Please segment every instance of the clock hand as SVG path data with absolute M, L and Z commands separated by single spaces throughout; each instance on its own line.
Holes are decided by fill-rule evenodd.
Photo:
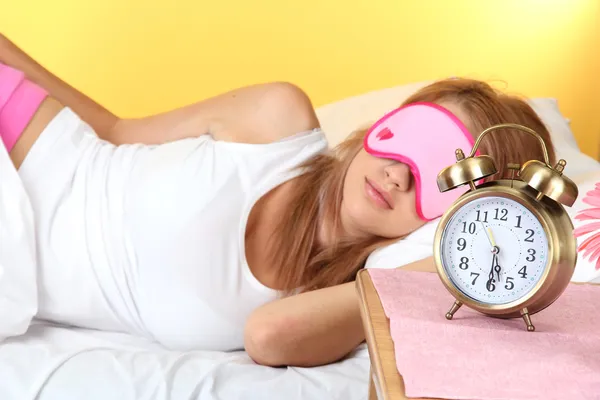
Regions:
M 486 233 L 488 240 L 492 246 L 491 250 L 493 254 L 492 263 L 492 268 L 489 276 L 488 285 L 493 279 L 493 273 L 496 272 L 498 276 L 498 280 L 500 283 L 500 276 L 501 268 L 498 263 L 498 254 L 500 250 L 495 241 L 492 230 L 489 226 L 486 227 L 482 221 L 480 221 Z
M 492 260 L 490 274 L 489 272 L 488 278 L 489 278 L 487 282 L 486 283 L 486 288 L 489 290 L 494 281 L 494 271 L 496 263 L 495 262 L 497 257 L 495 251 L 493 254 Z
M 489 226 L 485 226 L 483 222 L 481 220 L 480 222 L 485 232 L 489 242 L 492 247 L 492 252 L 494 248 L 497 247 L 491 228 Z
M 486 228 L 486 232 L 488 233 L 491 243 L 493 247 L 497 247 L 493 233 L 490 227 L 488 225 Z
M 498 257 L 496 254 L 496 262 L 494 267 L 494 271 L 496 272 L 498 277 L 498 281 L 501 282 L 500 274 L 501 272 L 501 267 L 498 263 Z

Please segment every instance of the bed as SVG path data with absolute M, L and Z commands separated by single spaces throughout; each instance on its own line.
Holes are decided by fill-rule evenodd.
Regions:
M 174 352 L 161 350 L 154 344 L 128 335 L 62 327 L 37 322 L 32 325 L 24 336 L 9 338 L 0 347 L 0 398 L 4 400 L 37 399 L 41 400 L 118 399 L 254 399 L 285 398 L 289 400 L 312 399 L 365 399 L 367 395 L 368 354 L 364 346 L 359 347 L 350 357 L 338 363 L 317 368 L 270 368 L 255 365 L 244 352 L 223 353 L 219 352 Z
M 314 368 L 271 368 L 258 366 L 243 352 L 226 353 L 214 352 L 175 352 L 163 350 L 153 343 L 127 335 L 58 326 L 36 320 L 23 335 L 10 337 L 0 343 L 0 400 L 99 399 L 260 399 L 283 398 L 287 400 L 304 399 L 367 399 L 369 361 L 366 347 L 361 345 L 345 359 L 335 364 Z M 385 112 L 395 107 L 410 94 L 427 83 L 423 82 L 365 94 L 322 107 L 317 111 L 332 145 L 338 143 L 350 131 L 374 121 Z M 580 153 L 567 121 L 560 113 L 554 99 L 536 99 L 531 102 L 551 130 L 561 157 L 569 160 L 568 175 L 600 177 L 600 163 Z M 424 256 L 430 250 L 431 230 L 422 230 L 414 239 L 419 245 L 411 246 L 413 252 L 409 255 L 391 246 L 373 256 L 371 265 L 394 267 Z

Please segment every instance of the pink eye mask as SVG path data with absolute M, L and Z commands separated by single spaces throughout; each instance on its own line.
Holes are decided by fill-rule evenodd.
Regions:
M 470 152 L 474 143 L 473 137 L 459 119 L 445 108 L 433 103 L 414 103 L 402 107 L 387 114 L 370 128 L 364 140 L 364 148 L 370 154 L 376 157 L 396 160 L 409 166 L 414 178 L 416 194 L 416 211 L 421 219 L 429 221 L 441 216 L 455 200 L 468 190 L 468 186 L 441 193 L 437 186 L 437 175 L 443 169 L 456 162 L 455 151 L 459 147 L 466 153 Z

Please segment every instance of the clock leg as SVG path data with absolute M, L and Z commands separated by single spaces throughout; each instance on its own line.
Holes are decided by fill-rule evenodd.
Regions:
M 451 308 L 445 316 L 447 320 L 452 320 L 453 316 L 463 304 L 463 303 L 459 301 L 455 301 Z
M 520 311 L 522 317 L 525 322 L 528 331 L 531 332 L 535 331 L 535 327 L 532 323 L 531 318 L 530 316 L 527 308 L 525 308 Z

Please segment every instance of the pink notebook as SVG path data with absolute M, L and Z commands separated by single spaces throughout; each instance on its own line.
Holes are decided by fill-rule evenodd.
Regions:
M 448 322 L 444 316 L 455 299 L 446 291 L 437 274 L 397 270 L 373 269 L 369 272 L 390 322 L 391 335 L 394 342 L 397 367 L 404 380 L 407 397 L 434 397 L 450 399 L 510 400 L 533 399 L 561 400 L 600 399 L 600 285 L 570 285 L 562 296 L 550 307 L 532 317 L 537 332 L 527 332 L 522 319 L 504 320 L 487 317 L 464 306 L 455 314 L 454 320 Z

